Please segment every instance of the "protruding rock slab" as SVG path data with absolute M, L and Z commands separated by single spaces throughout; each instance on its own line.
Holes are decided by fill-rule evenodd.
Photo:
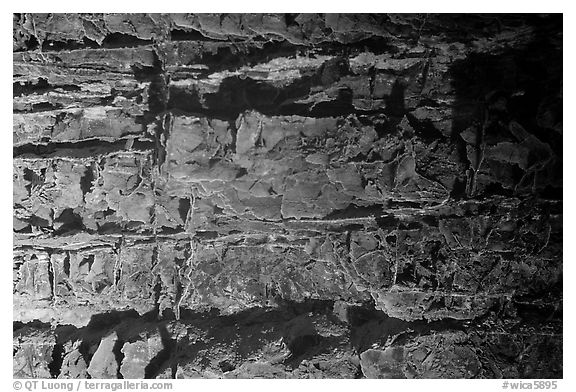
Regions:
M 161 337 L 157 336 L 148 339 L 131 343 L 125 343 L 121 351 L 124 355 L 120 369 L 120 372 L 125 379 L 141 379 L 145 378 L 147 367 L 163 348 Z
M 91 360 L 87 371 L 91 378 L 104 379 L 117 378 L 119 365 L 116 358 L 116 354 L 114 351 L 118 341 L 118 337 L 114 331 L 113 333 L 102 339 L 98 347 Z

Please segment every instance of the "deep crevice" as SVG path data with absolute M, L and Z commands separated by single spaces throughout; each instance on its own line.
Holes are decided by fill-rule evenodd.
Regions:
M 13 147 L 13 157 L 18 158 L 57 157 L 57 156 L 82 158 L 108 154 L 112 152 L 127 150 L 126 148 L 127 140 L 110 141 L 98 139 L 85 140 L 64 142 L 52 142 L 45 144 L 27 144 Z M 139 151 L 152 151 L 155 147 L 155 143 L 151 141 L 139 139 L 135 138 L 130 150 Z

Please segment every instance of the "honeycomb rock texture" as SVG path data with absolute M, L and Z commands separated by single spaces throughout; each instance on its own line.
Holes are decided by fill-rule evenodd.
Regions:
M 13 14 L 13 279 L 14 377 L 27 378 L 562 378 L 562 189 L 562 15 L 305 14 Z

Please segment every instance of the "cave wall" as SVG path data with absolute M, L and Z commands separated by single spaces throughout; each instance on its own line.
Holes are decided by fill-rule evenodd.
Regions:
M 195 378 L 562 378 L 562 15 L 302 14 L 15 14 L 13 30 L 13 188 L 14 376 L 76 378 Z

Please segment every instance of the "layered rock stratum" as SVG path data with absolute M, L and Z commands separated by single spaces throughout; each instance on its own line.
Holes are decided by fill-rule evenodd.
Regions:
M 13 32 L 14 377 L 62 378 L 562 378 L 562 15 L 184 14 L 15 14 Z

